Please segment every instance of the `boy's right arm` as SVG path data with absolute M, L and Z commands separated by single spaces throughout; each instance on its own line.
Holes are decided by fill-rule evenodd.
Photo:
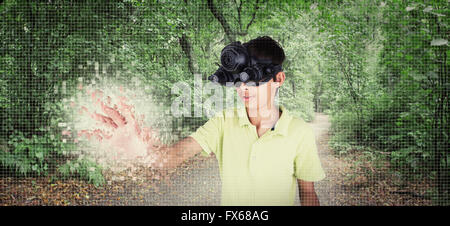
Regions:
M 203 150 L 199 143 L 192 137 L 189 136 L 185 138 L 172 145 L 166 146 L 163 147 L 153 153 L 150 154 L 151 159 L 152 157 L 151 167 L 161 169 L 170 169 L 175 168 L 185 161 L 189 159 L 199 153 Z

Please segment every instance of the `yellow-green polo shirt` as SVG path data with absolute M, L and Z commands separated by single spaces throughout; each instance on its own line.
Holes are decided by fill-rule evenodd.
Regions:
M 307 181 L 317 181 L 323 179 L 325 175 L 320 162 L 315 141 L 315 137 L 312 127 L 302 119 L 289 114 L 288 110 L 280 104 L 281 116 L 276 123 L 273 130 L 269 130 L 258 138 L 256 127 L 250 123 L 245 107 L 229 108 L 217 113 L 195 131 L 190 136 L 200 144 L 206 154 L 214 153 L 218 161 L 222 186 L 221 205 L 294 205 L 295 194 L 297 187 L 297 178 Z

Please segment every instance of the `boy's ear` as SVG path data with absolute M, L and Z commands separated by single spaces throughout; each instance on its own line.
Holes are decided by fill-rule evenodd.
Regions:
M 278 72 L 276 76 L 276 80 L 273 82 L 278 82 L 279 87 L 280 86 L 284 83 L 286 76 L 285 78 L 285 74 L 282 70 L 281 72 Z

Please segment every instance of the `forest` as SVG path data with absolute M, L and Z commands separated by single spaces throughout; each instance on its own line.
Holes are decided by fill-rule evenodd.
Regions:
M 125 0 L 117 1 L 95 0 L 51 0 L 45 1 L 5 0 L 0 3 L 0 139 L 1 205 L 60 205 L 89 204 L 88 200 L 107 198 L 94 195 L 96 190 L 115 185 L 110 178 L 123 178 L 112 174 L 109 168 L 88 153 L 80 152 L 81 140 L 75 139 L 90 121 L 78 111 L 72 110 L 71 106 L 93 106 L 89 97 L 96 94 L 81 92 L 88 88 L 99 89 L 105 94 L 118 99 L 121 92 L 142 116 L 142 123 L 159 131 L 159 140 L 164 143 L 172 143 L 190 134 L 208 120 L 208 116 L 195 117 L 194 109 L 204 103 L 210 94 L 192 92 L 191 112 L 182 117 L 176 117 L 169 112 L 179 93 L 173 87 L 181 82 L 193 89 L 197 78 L 203 84 L 208 83 L 207 77 L 217 70 L 222 48 L 233 41 L 245 42 L 260 36 L 269 36 L 278 41 L 287 55 L 283 67 L 287 78 L 279 93 L 280 102 L 294 114 L 308 122 L 315 121 L 317 114 L 329 116 L 330 124 L 327 145 L 335 158 L 348 160 L 352 166 L 364 170 L 363 174 L 350 176 L 355 183 L 348 186 L 353 189 L 360 185 L 361 177 L 368 181 L 364 186 L 380 179 L 379 168 L 386 168 L 387 172 L 399 180 L 397 194 L 427 199 L 429 205 L 449 205 L 450 164 L 449 127 L 449 46 L 448 1 L 350 0 L 326 1 L 295 0 L 289 1 L 251 0 Z M 68 184 L 78 184 L 86 187 L 82 202 L 66 197 L 63 191 Z M 15 197 L 20 185 L 29 188 L 30 193 L 22 198 Z M 421 195 L 406 185 L 412 183 L 427 187 Z M 42 196 L 44 190 L 49 193 L 58 187 L 57 193 Z M 384 205 L 377 201 L 369 205 Z M 384 175 L 386 181 L 393 177 Z M 204 112 L 214 111 L 205 107 Z

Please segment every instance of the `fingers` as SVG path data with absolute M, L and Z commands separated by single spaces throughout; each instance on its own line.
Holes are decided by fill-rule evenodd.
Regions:
M 107 114 L 112 121 L 112 123 L 116 124 L 117 127 L 121 127 L 127 124 L 126 118 L 122 115 L 119 112 L 119 111 L 104 104 L 103 101 L 100 101 L 101 109 L 102 107 L 103 112 Z
M 109 127 L 116 128 L 114 129 L 118 128 L 118 126 L 114 121 L 112 118 L 108 117 L 105 116 L 97 113 L 93 113 L 91 116 L 96 120 L 103 123 L 103 124 L 108 126 Z
M 87 93 L 91 95 L 91 98 L 93 101 L 94 106 L 99 106 L 102 110 L 107 116 L 101 115 L 103 114 L 94 113 L 90 116 L 92 117 L 96 120 L 101 122 L 106 125 L 110 127 L 116 128 L 124 126 L 127 122 L 126 118 L 118 111 L 117 107 L 113 108 L 109 106 L 107 106 L 112 104 L 112 98 L 109 96 L 107 96 L 107 104 L 106 104 L 100 99 L 104 96 L 102 91 L 97 89 L 92 92 L 86 91 Z M 86 111 L 88 110 L 86 109 L 82 109 Z

